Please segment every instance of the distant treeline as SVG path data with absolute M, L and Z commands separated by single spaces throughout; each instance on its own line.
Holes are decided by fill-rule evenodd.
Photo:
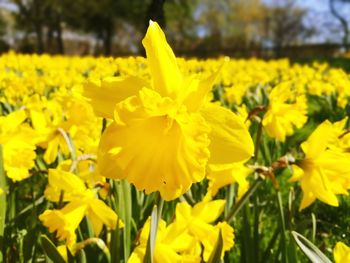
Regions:
M 6 0 L 16 8 L 6 10 L 0 10 L 0 52 L 5 52 L 10 49 L 23 53 L 37 53 L 79 55 L 112 56 L 145 55 L 141 42 L 150 19 L 157 21 L 166 32 L 169 42 L 177 54 L 186 57 L 216 57 L 222 55 L 227 55 L 233 57 L 290 57 L 294 58 L 303 57 L 334 57 L 349 49 L 348 39 L 349 27 L 338 11 L 350 1 L 330 0 L 331 13 L 335 20 L 340 20 L 343 26 L 338 28 L 339 32 L 345 31 L 343 39 L 333 40 L 342 44 L 308 44 L 310 39 L 318 34 L 318 28 L 314 28 L 313 23 L 307 23 L 308 11 L 296 4 L 297 0 L 277 0 L 275 5 L 268 5 L 262 0 L 123 0 L 14 0 Z

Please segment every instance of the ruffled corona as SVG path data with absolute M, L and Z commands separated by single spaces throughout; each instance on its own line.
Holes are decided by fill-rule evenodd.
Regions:
M 209 156 L 208 146 L 209 142 L 208 136 L 209 128 L 199 114 L 190 114 L 184 110 L 175 112 L 176 108 L 170 99 L 163 99 L 156 92 L 149 89 L 142 89 L 138 95 L 116 105 L 116 121 L 108 127 L 101 140 L 102 152 L 108 152 L 109 157 L 123 170 L 124 176 L 139 189 L 145 189 L 147 194 L 159 190 L 165 199 L 173 199 L 188 189 L 193 182 L 200 181 L 204 175 L 206 162 Z M 100 166 L 100 171 L 104 173 L 105 168 Z M 146 179 L 140 181 L 140 177 Z

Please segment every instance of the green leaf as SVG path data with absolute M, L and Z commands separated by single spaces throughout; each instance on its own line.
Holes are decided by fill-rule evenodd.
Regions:
M 310 260 L 311 262 L 318 263 L 331 263 L 331 262 L 315 245 L 303 236 L 300 234 L 292 230 L 292 234 L 296 242 L 299 247 L 303 252 Z
M 312 218 L 312 242 L 315 242 L 316 236 L 316 232 L 317 224 L 316 217 L 314 213 L 311 214 Z
M 220 229 L 217 241 L 215 246 L 209 258 L 208 263 L 217 263 L 222 262 L 221 257 L 221 256 L 223 249 L 223 239 L 222 234 Z
M 118 182 L 117 186 L 118 200 L 118 216 L 120 217 L 124 224 L 123 233 L 123 243 L 124 257 L 125 263 L 128 259 L 130 254 L 131 242 L 131 230 L 132 208 L 132 204 L 131 189 L 130 184 L 125 180 L 121 180 L 123 181 Z
M 151 216 L 150 229 L 150 233 L 148 239 L 145 257 L 144 258 L 144 263 L 154 263 L 153 258 L 156 241 L 156 237 L 158 228 L 159 219 L 158 214 L 158 210 L 156 204 L 153 208 Z
M 55 263 L 65 263 L 65 261 L 58 251 L 56 247 L 46 235 L 41 235 L 41 244 L 44 251 L 47 256 Z

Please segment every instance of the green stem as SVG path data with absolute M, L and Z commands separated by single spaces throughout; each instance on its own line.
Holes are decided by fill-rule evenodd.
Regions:
M 287 248 L 286 241 L 286 227 L 284 213 L 283 205 L 282 200 L 281 192 L 279 190 L 277 193 L 277 199 L 279 210 L 279 216 L 281 228 L 281 246 L 282 262 L 288 262 L 287 255 L 286 246 Z
M 258 155 L 260 146 L 260 142 L 262 137 L 262 128 L 263 130 L 262 119 L 259 123 L 257 132 L 255 144 L 254 159 L 256 162 L 258 159 Z
M 262 182 L 263 180 L 262 178 L 258 177 L 258 178 L 249 189 L 243 196 L 232 208 L 225 219 L 225 221 L 230 222 L 236 215 L 244 205 L 247 201 L 249 201 L 250 196 L 254 193 Z

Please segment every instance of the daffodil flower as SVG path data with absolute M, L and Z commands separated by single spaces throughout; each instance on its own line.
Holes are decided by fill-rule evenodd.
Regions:
M 3 146 L 3 150 L 4 168 L 8 177 L 13 181 L 20 181 L 32 175 L 28 171 L 33 168 L 35 164 L 36 153 L 35 152 L 36 147 L 35 145 L 38 141 L 38 135 L 25 121 L 27 116 L 24 110 L 20 110 L 11 113 L 5 116 L 0 116 L 0 142 Z
M 186 229 L 190 234 L 196 238 L 197 242 L 201 243 L 204 247 L 204 260 L 207 261 L 218 239 L 219 230 L 221 230 L 223 241 L 223 248 L 221 258 L 223 258 L 225 252 L 231 249 L 234 244 L 234 231 L 232 227 L 225 222 L 220 222 L 215 226 L 211 224 L 220 216 L 224 209 L 225 200 L 217 200 L 209 201 L 205 200 L 196 204 L 192 208 L 187 202 L 182 202 L 177 204 L 175 213 L 176 219 L 174 223 L 177 225 L 178 229 Z
M 173 223 L 167 226 L 164 220 L 160 220 L 157 232 L 157 237 L 154 252 L 154 263 L 190 262 L 200 262 L 200 257 L 201 251 L 200 246 L 197 245 L 196 239 L 183 229 L 180 229 Z M 139 263 L 144 262 L 144 258 L 146 251 L 147 243 L 150 230 L 150 220 L 147 220 L 141 231 L 140 237 L 138 241 L 139 245 L 135 248 L 130 257 L 127 263 Z
M 99 235 L 104 224 L 112 230 L 116 227 L 118 218 L 114 211 L 103 202 L 96 197 L 96 193 L 91 189 L 87 188 L 82 180 L 77 176 L 71 173 L 53 169 L 49 169 L 49 183 L 45 191 L 45 196 L 49 201 L 57 202 L 61 199 L 63 193 L 63 201 L 68 203 L 62 209 L 46 210 L 38 217 L 48 229 L 51 233 L 57 231 L 57 236 L 59 240 L 65 240 L 69 248 L 72 248 L 76 241 L 76 236 L 75 231 L 84 217 L 84 216 L 88 216 L 92 223 L 95 235 Z M 123 223 L 119 222 L 119 227 L 123 227 Z
M 307 119 L 307 105 L 305 96 L 299 94 L 295 91 L 291 90 L 292 83 L 289 81 L 281 83 L 272 90 L 269 97 L 270 99 L 269 105 L 267 111 L 264 116 L 262 123 L 267 133 L 270 137 L 275 138 L 280 141 L 285 141 L 286 137 L 293 134 L 295 128 L 300 128 L 306 123 Z
M 293 165 L 293 175 L 290 181 L 301 181 L 301 187 L 303 191 L 303 198 L 299 209 L 304 209 L 314 202 L 316 199 L 333 206 L 338 206 L 337 194 L 341 194 L 348 195 L 347 191 L 350 187 L 350 178 L 349 155 L 337 149 L 329 147 L 329 142 L 333 140 L 334 136 L 334 128 L 329 121 L 325 121 L 316 128 L 316 129 L 305 142 L 300 145 L 306 157 L 297 165 Z
M 204 80 L 199 80 L 194 77 L 186 77 L 181 74 L 174 54 L 167 42 L 164 34 L 156 22 L 151 21 L 143 42 L 146 51 L 148 64 L 151 75 L 151 83 L 136 77 L 120 78 L 110 78 L 100 81 L 90 82 L 85 85 L 84 94 L 89 99 L 96 113 L 100 116 L 114 119 L 104 132 L 99 145 L 98 162 L 100 173 L 108 178 L 125 179 L 132 183 L 140 190 L 145 190 L 146 194 L 158 191 L 165 200 L 172 200 L 187 191 L 193 183 L 201 181 L 205 176 L 207 164 L 223 164 L 247 160 L 253 155 L 253 143 L 248 131 L 242 120 L 229 110 L 208 102 L 207 97 L 216 78 L 216 74 Z

